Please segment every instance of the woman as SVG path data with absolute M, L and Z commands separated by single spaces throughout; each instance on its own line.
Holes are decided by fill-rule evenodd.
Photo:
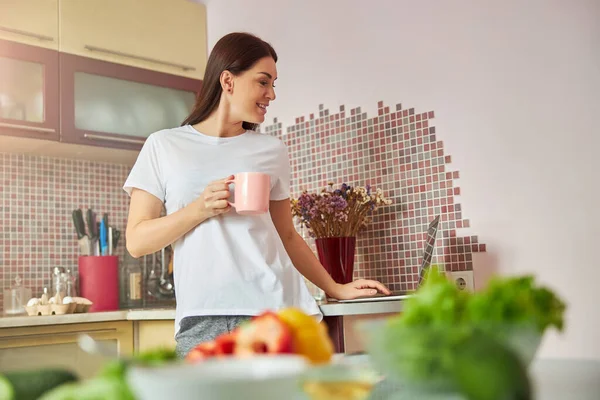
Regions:
M 363 279 L 344 285 L 335 283 L 294 228 L 291 212 L 289 186 L 290 166 L 286 146 L 278 138 L 253 132 L 258 124 L 264 121 L 268 104 L 275 100 L 274 83 L 277 78 L 277 54 L 271 45 L 250 34 L 231 33 L 217 42 L 209 57 L 201 90 L 193 111 L 180 127 L 155 132 L 148 137 L 124 186 L 131 198 L 126 235 L 128 251 L 136 258 L 157 251 L 172 243 L 174 251 L 174 276 L 177 301 L 175 327 L 178 354 L 183 357 L 198 343 L 213 339 L 220 334 L 230 331 L 245 320 L 265 310 L 295 306 L 318 318 L 322 316 L 300 273 L 331 296 L 338 299 L 349 299 L 381 292 L 389 294 L 388 289 L 379 282 Z M 228 206 L 229 189 L 228 182 L 236 172 L 260 171 L 271 176 L 270 213 L 257 216 L 241 216 Z M 160 216 L 163 204 L 166 208 L 166 216 Z

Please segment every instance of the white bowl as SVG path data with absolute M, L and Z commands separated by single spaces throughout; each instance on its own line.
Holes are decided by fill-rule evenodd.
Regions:
M 247 359 L 229 358 L 213 359 L 194 364 L 177 364 L 158 367 L 134 367 L 130 368 L 126 378 L 129 386 L 138 400 L 154 400 L 175 399 L 179 400 L 204 399 L 218 400 L 223 399 L 263 400 L 284 398 L 291 399 L 301 391 L 301 385 L 300 378 L 309 366 L 304 357 L 293 355 L 279 355 L 275 356 L 257 356 Z

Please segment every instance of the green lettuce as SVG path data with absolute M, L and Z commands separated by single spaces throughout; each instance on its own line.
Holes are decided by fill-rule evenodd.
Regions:
M 405 301 L 402 313 L 388 320 L 382 330 L 372 335 L 371 356 L 391 376 L 407 384 L 434 390 L 462 393 L 468 400 L 509 399 L 530 399 L 530 384 L 527 374 L 527 365 L 532 359 L 545 331 L 552 327 L 562 332 L 564 325 L 565 304 L 551 289 L 537 285 L 533 276 L 495 277 L 484 290 L 473 293 L 461 290 L 451 281 L 439 267 L 434 265 L 426 273 L 423 284 L 414 295 Z

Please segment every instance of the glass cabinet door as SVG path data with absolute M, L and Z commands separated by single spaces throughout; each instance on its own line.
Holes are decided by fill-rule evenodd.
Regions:
M 176 89 L 81 72 L 76 72 L 74 78 L 74 106 L 75 128 L 89 132 L 96 131 L 142 138 L 146 138 L 150 133 L 163 129 L 179 126 L 184 119 L 188 116 L 194 104 L 196 95 L 194 92 Z
M 146 138 L 152 133 L 162 129 L 179 126 L 192 110 L 202 81 L 197 80 L 68 54 L 61 54 L 61 105 L 62 141 L 83 144 L 136 150 L 140 149 Z
M 0 40 L 0 134 L 55 140 L 59 139 L 58 124 L 58 52 L 38 47 Z

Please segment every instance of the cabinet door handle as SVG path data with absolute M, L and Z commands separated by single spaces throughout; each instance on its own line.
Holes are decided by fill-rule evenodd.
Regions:
M 143 144 L 145 141 L 145 139 L 134 139 L 115 137 L 101 135 L 84 133 L 86 134 L 83 135 L 85 139 L 95 140 L 113 142 L 129 143 L 134 144 Z
M 184 71 L 194 71 L 197 69 L 195 67 L 174 63 L 146 57 L 130 54 L 122 52 L 99 47 L 88 45 L 83 46 L 86 50 L 104 53 L 137 60 L 153 63 L 176 68 L 181 69 Z
M 91 335 L 98 334 L 108 334 L 117 332 L 117 329 L 113 328 L 111 329 L 100 329 L 83 331 L 67 332 L 44 333 L 40 334 L 36 333 L 13 336 L 0 337 L 0 342 L 2 341 L 18 339 L 29 339 L 48 338 L 49 336 L 54 337 L 77 336 L 83 334 Z
M 2 31 L 20 35 L 23 36 L 34 38 L 45 41 L 54 41 L 54 37 L 39 34 L 25 31 L 11 28 L 3 26 L 0 26 L 0 31 Z
M 38 132 L 47 133 L 55 133 L 56 131 L 55 129 L 51 128 L 47 128 L 30 126 L 17 124 L 13 124 L 0 122 L 0 128 L 9 128 L 21 130 Z

